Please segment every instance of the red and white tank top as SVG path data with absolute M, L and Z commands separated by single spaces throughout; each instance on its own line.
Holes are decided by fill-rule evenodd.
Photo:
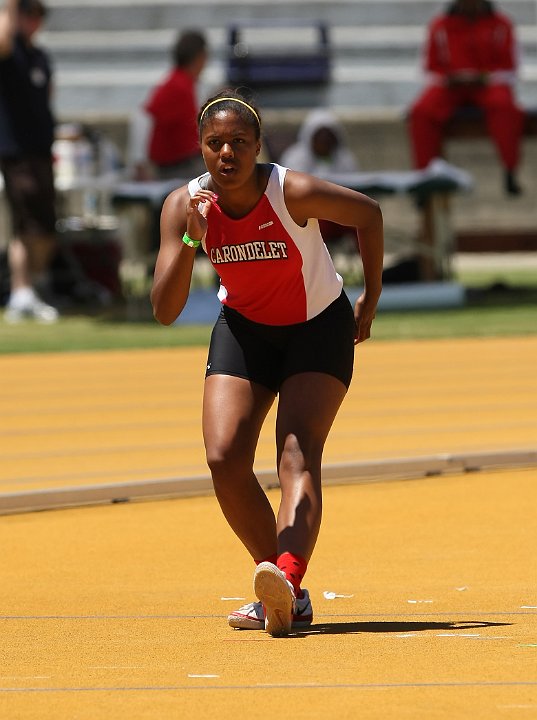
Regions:
M 320 233 L 317 219 L 310 219 L 305 227 L 298 226 L 291 217 L 285 205 L 283 188 L 287 169 L 274 163 L 264 194 L 255 207 L 243 218 L 233 219 L 212 209 L 208 215 L 208 228 L 201 244 L 219 276 L 221 285 L 218 294 L 220 301 L 254 322 L 272 325 L 285 325 L 303 322 L 317 316 L 341 295 L 343 280 L 336 272 L 328 251 Z M 191 195 L 196 193 L 202 183 L 205 188 L 204 175 L 190 181 L 188 188 Z

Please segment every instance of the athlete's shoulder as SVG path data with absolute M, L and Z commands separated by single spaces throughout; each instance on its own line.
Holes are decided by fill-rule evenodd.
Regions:
M 190 196 L 189 185 L 187 184 L 173 190 L 166 196 L 163 206 L 163 210 L 167 213 L 173 213 L 179 210 L 184 210 Z
M 296 171 L 288 168 L 285 174 L 284 190 L 286 199 L 300 199 L 309 195 L 314 191 L 322 189 L 327 183 L 321 179 L 307 173 Z

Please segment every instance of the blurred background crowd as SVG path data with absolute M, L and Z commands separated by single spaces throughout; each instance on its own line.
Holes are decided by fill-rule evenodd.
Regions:
M 449 271 L 424 273 L 414 262 L 427 208 L 418 193 L 396 193 L 398 173 L 422 171 L 439 158 L 470 173 L 472 189 L 450 195 L 443 212 L 449 214 L 452 252 L 537 250 L 537 3 L 533 0 L 439 2 L 432 0 L 343 0 L 329 3 L 294 0 L 275 8 L 257 0 L 208 2 L 113 0 L 105 4 L 92 0 L 6 0 L 0 19 L 0 148 L 3 182 L 0 192 L 0 300 L 10 323 L 28 317 L 53 323 L 64 309 L 110 304 L 139 286 L 144 293 L 158 242 L 158 218 L 163 197 L 178 183 L 204 171 L 196 136 L 196 110 L 206 98 L 225 87 L 243 87 L 262 109 L 264 121 L 264 159 L 313 173 L 356 176 L 393 173 L 389 192 L 383 189 L 387 243 L 387 281 L 449 280 Z M 326 227 L 325 240 L 341 250 L 343 267 L 354 281 L 352 268 L 345 268 L 345 228 Z M 24 190 L 31 178 L 41 184 L 37 200 Z M 43 180 L 44 167 L 36 157 L 50 158 L 52 179 Z

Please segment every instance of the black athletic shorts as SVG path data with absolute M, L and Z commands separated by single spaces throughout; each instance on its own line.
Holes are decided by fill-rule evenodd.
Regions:
M 11 212 L 14 235 L 54 235 L 56 222 L 55 194 L 52 158 L 47 156 L 17 156 L 0 158 L 0 168 L 4 177 L 5 193 Z
M 317 316 L 306 322 L 283 326 L 273 326 L 250 321 L 233 309 L 224 305 L 212 332 L 207 365 L 206 376 L 217 374 L 231 375 L 247 379 L 265 386 L 277 394 L 282 383 L 290 376 L 304 372 L 317 372 L 329 374 L 337 378 L 348 388 L 353 374 L 355 326 L 354 312 L 346 295 L 343 291 L 339 298 Z

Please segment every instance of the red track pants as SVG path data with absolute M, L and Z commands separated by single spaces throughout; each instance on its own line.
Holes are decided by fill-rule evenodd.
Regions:
M 523 114 L 515 103 L 511 89 L 508 85 L 493 85 L 482 87 L 451 88 L 442 86 L 433 86 L 425 90 L 410 109 L 409 126 L 415 168 L 425 168 L 430 160 L 441 155 L 444 125 L 460 105 L 476 105 L 483 109 L 485 114 L 487 130 L 496 147 L 504 167 L 509 170 L 514 170 L 518 165 L 520 154 L 520 148 L 523 126 Z

